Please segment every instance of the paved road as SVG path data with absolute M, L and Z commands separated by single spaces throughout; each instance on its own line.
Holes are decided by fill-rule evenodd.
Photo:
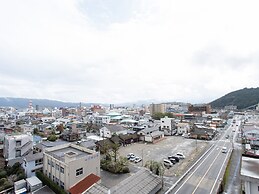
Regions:
M 231 125 L 225 132 L 221 138 L 213 144 L 211 148 L 206 154 L 184 178 L 176 185 L 172 186 L 172 190 L 165 193 L 192 194 L 196 193 L 199 194 L 208 194 L 217 193 L 218 188 L 223 177 L 225 168 L 229 159 L 232 149 L 232 140 L 225 138 L 226 134 L 230 133 L 232 129 L 231 130 Z M 227 147 L 228 153 L 222 153 L 222 147 Z

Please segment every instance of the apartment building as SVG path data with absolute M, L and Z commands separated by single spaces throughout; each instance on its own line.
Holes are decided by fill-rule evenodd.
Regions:
M 98 125 L 109 124 L 111 119 L 110 116 L 98 115 L 100 116 L 96 116 L 95 119 L 95 123 Z
M 39 170 L 42 171 L 43 167 L 43 152 L 38 152 L 40 153 L 31 153 L 27 155 L 23 158 L 23 161 L 22 166 L 25 172 L 27 178 L 37 175 L 34 173 Z
M 31 152 L 33 147 L 33 136 L 30 134 L 21 134 L 19 135 L 6 135 L 4 139 L 4 151 L 3 149 L 4 158 L 6 159 L 7 163 L 7 165 L 12 166 L 14 163 L 19 162 L 21 163 L 22 162 L 22 158 Z
M 43 155 L 43 173 L 51 179 L 58 185 L 65 190 L 69 190 L 72 186 L 81 181 L 90 174 L 92 173 L 100 177 L 100 153 L 77 145 L 71 144 L 64 144 L 66 145 L 61 145 L 46 149 Z
M 149 106 L 150 110 L 150 114 L 153 115 L 156 113 L 165 113 L 166 111 L 166 104 L 161 104 L 163 103 L 159 104 L 150 104 L 150 108 Z

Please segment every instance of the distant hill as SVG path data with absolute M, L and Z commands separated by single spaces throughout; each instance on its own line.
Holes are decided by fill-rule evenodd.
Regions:
M 53 100 L 41 99 L 36 99 L 20 98 L 2 97 L 0 97 L 0 107 L 8 107 L 23 108 L 27 108 L 29 105 L 29 101 L 32 100 L 33 107 L 36 107 L 34 106 L 39 105 L 39 107 L 77 107 L 79 106 L 79 102 L 77 103 L 69 102 L 65 102 Z M 95 103 L 82 103 L 82 106 L 89 106 Z
M 242 109 L 256 104 L 259 103 L 259 88 L 245 88 L 243 89 L 231 92 L 220 98 L 210 103 L 213 108 L 224 108 L 225 106 L 232 105 L 237 106 L 238 109 Z

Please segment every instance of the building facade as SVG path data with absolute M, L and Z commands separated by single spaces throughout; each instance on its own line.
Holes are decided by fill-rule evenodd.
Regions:
M 62 145 L 53 147 L 45 150 L 43 157 L 43 170 L 44 174 L 50 178 L 54 182 L 62 188 L 67 191 L 74 185 L 85 178 L 87 176 L 92 173 L 100 177 L 100 156 L 99 152 L 96 152 L 80 146 L 72 144 Z
M 11 166 L 15 163 L 17 162 L 22 163 L 22 158 L 31 152 L 33 147 L 33 136 L 28 134 L 21 134 L 19 135 L 6 135 L 4 141 L 4 151 L 3 153 L 5 158 L 7 162 L 7 165 Z

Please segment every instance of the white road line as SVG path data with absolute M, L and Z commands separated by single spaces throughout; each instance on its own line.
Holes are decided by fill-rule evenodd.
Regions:
M 226 161 L 229 156 L 229 153 L 233 152 L 231 151 L 232 152 L 228 152 L 227 156 L 226 156 L 224 161 L 217 176 L 212 188 L 210 194 L 212 194 L 214 188 L 217 182 L 223 168 L 223 166 L 224 166 Z
M 210 165 L 209 167 L 203 176 L 200 180 L 196 187 L 193 191 L 192 194 L 194 194 L 199 187 L 201 183 L 211 168 L 217 159 L 217 157 L 222 153 L 220 152 L 219 152 L 213 161 Z
M 178 189 L 175 193 L 175 194 L 179 192 L 179 191 L 184 185 L 192 176 L 199 168 L 206 160 L 213 152 L 214 151 L 216 147 L 215 146 L 212 150 L 204 159 L 197 167 L 189 176 Z

